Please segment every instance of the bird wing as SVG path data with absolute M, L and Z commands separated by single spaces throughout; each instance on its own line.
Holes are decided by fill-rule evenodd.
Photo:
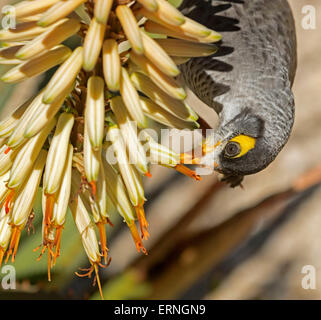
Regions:
M 253 81 L 257 82 L 264 81 L 264 87 L 275 86 L 275 80 L 282 82 L 289 81 L 293 83 L 296 67 L 296 41 L 295 30 L 292 13 L 286 0 L 236 0 L 230 1 L 208 0 L 184 0 L 180 7 L 183 13 L 223 35 L 223 39 L 219 44 L 219 49 L 217 53 L 210 57 L 192 59 L 181 67 L 184 80 L 190 88 L 204 103 L 213 108 L 219 114 L 227 103 L 234 99 L 247 98 L 255 88 Z

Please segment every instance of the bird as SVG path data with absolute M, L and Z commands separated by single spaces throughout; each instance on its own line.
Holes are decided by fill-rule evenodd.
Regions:
M 276 157 L 289 139 L 294 121 L 295 113 L 293 93 L 291 89 L 295 76 L 297 64 L 297 45 L 294 18 L 287 0 L 232 0 L 228 1 L 212 0 L 184 0 L 179 9 L 189 17 L 217 31 L 222 35 L 222 40 L 218 44 L 218 52 L 208 57 L 194 58 L 180 66 L 182 79 L 195 95 L 208 106 L 214 109 L 219 118 L 219 125 L 207 139 L 215 148 L 203 157 L 201 164 L 214 164 L 214 170 L 224 175 L 222 180 L 234 187 L 240 185 L 244 176 L 256 173 L 266 168 Z

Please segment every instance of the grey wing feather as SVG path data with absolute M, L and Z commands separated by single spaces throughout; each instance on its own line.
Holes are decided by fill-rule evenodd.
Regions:
M 296 67 L 296 40 L 294 23 L 291 11 L 286 0 L 233 0 L 229 1 L 207 0 L 184 0 L 180 8 L 183 13 L 223 35 L 223 39 L 219 44 L 219 51 L 211 57 L 196 58 L 181 66 L 182 73 L 186 83 L 199 98 L 218 113 L 233 99 L 241 99 L 248 95 L 254 90 L 258 90 L 263 87 L 288 86 L 288 82 L 293 83 Z

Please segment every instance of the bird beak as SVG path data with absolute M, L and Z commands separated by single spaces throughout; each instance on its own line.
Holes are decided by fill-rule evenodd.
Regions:
M 200 162 L 201 165 L 205 166 L 205 167 L 216 171 L 221 172 L 222 168 L 221 167 L 219 156 L 220 153 L 224 147 L 220 139 L 211 146 L 208 146 L 204 145 L 203 147 L 203 151 L 205 154 L 202 158 Z

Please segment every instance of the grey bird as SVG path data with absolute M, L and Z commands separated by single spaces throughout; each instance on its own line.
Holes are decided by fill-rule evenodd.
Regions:
M 207 0 L 184 0 L 180 8 L 184 14 L 220 33 L 222 37 L 218 52 L 210 57 L 198 58 L 193 59 L 181 66 L 182 75 L 186 84 L 202 101 L 215 110 L 219 117 L 219 125 L 212 137 L 212 144 L 217 146 L 213 152 L 205 156 L 205 161 L 212 161 L 216 170 L 224 175 L 224 180 L 230 183 L 232 187 L 239 185 L 245 175 L 253 174 L 267 167 L 276 157 L 288 140 L 294 121 L 294 99 L 291 89 L 295 74 L 297 61 L 295 25 L 291 10 L 286 0 L 233 0 L 229 1 Z

